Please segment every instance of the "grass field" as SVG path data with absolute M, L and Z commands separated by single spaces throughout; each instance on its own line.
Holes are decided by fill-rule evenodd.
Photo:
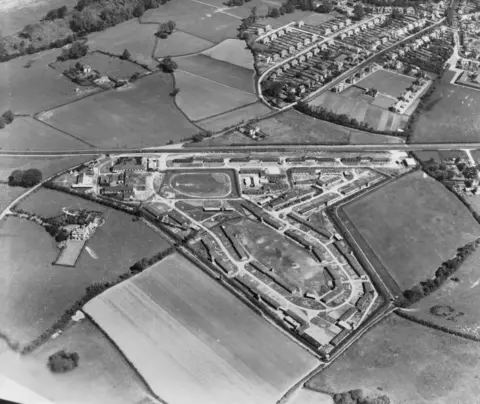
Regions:
M 153 24 L 140 24 L 137 19 L 132 19 L 100 32 L 95 33 L 88 35 L 88 44 L 92 50 L 100 50 L 119 55 L 123 53 L 124 49 L 128 49 L 133 59 L 140 62 L 145 63 L 151 67 L 155 66 L 156 64 L 152 57 L 154 51 L 155 41 L 154 34 L 158 31 L 158 27 Z
M 455 254 L 457 248 L 477 238 L 480 228 L 464 205 L 449 191 L 441 184 L 418 170 L 346 205 L 343 209 L 353 225 L 391 275 L 402 289 L 407 289 L 433 275 L 435 271 L 441 263 Z
M 193 53 L 200 52 L 215 45 L 211 42 L 186 33 L 181 31 L 176 31 L 165 39 L 159 39 L 155 51 L 155 58 L 162 58 L 168 56 L 184 55 Z
M 157 73 L 142 78 L 135 82 L 134 87 L 126 90 L 116 90 L 104 92 L 43 114 L 41 119 L 50 124 L 98 147 L 142 147 L 163 145 L 170 140 L 178 141 L 185 137 L 193 135 L 199 130 L 189 122 L 176 107 L 170 94 L 173 89 L 173 80 L 171 76 L 163 73 Z
M 46 125 L 30 117 L 16 117 L 13 123 L 0 130 L 0 143 L 3 150 L 70 150 L 87 149 L 92 147 L 85 143 Z
M 236 39 L 227 39 L 213 48 L 201 52 L 205 55 L 217 60 L 223 61 L 253 71 L 253 65 L 254 61 L 251 52 L 247 49 L 244 41 Z
M 70 60 L 62 62 L 57 62 L 52 65 L 59 73 L 63 73 L 67 69 L 75 65 L 79 61 L 84 64 L 91 66 L 94 71 L 119 79 L 128 79 L 135 73 L 145 73 L 146 70 L 134 63 L 116 57 L 112 57 L 98 52 L 93 52 L 78 60 Z
M 480 371 L 480 354 L 478 344 L 434 330 L 395 316 L 385 319 L 382 323 L 371 330 L 330 366 L 307 383 L 309 387 L 323 391 L 327 391 L 336 393 L 358 388 L 363 389 L 365 394 L 375 396 L 384 394 L 390 397 L 392 403 L 413 404 L 460 404 L 476 402 L 480 394 L 480 386 L 477 379 Z
M 192 56 L 182 57 L 175 59 L 178 65 L 178 69 L 236 89 L 253 94 L 255 93 L 253 79 L 253 71 L 221 60 L 214 59 L 203 54 L 198 54 Z
M 0 223 L 0 249 L 1 253 L 0 267 L 4 269 L 0 295 L 4 303 L 0 309 L 1 329 L 14 339 L 24 343 L 28 342 L 55 323 L 65 310 L 84 294 L 85 288 L 95 282 L 114 280 L 134 263 L 145 256 L 150 256 L 168 247 L 168 243 L 141 222 L 133 222 L 130 216 L 122 212 L 113 210 L 89 201 L 82 200 L 74 196 L 46 189 L 40 189 L 20 205 L 21 209 L 47 216 L 59 214 L 64 206 L 87 208 L 104 212 L 105 224 L 97 229 L 87 245 L 92 252 L 83 251 L 74 268 L 68 268 L 51 265 L 58 253 L 54 239 L 41 227 L 31 222 L 15 218 L 9 218 Z
M 216 12 L 217 8 L 209 5 L 208 1 L 200 3 L 189 0 L 181 0 L 173 2 L 169 2 L 156 9 L 148 10 L 141 18 L 141 22 L 164 22 L 173 19 L 176 23 L 176 29 L 214 43 L 219 43 L 228 38 L 236 38 L 237 33 L 237 29 L 241 23 L 240 18 L 236 18 L 222 13 Z
M 329 395 L 322 393 L 303 388 L 298 391 L 297 395 L 293 397 L 289 404 L 333 404 L 333 398 Z
M 480 275 L 480 252 L 475 252 L 461 267 L 454 276 L 459 278 L 461 282 L 448 281 L 438 290 L 429 296 L 426 297 L 411 307 L 417 311 L 408 314 L 432 323 L 440 325 L 449 329 L 472 335 L 476 337 L 480 337 L 480 314 L 478 310 L 480 303 L 479 292 L 478 294 Z
M 356 86 L 367 89 L 372 88 L 376 88 L 379 93 L 385 94 L 395 98 L 399 97 L 414 82 L 414 78 L 381 69 L 374 72 L 363 79 L 356 83 Z
M 178 106 L 190 119 L 194 121 L 203 119 L 254 103 L 257 99 L 255 95 L 246 92 L 240 91 L 222 84 L 216 83 L 204 78 L 177 70 L 175 73 L 175 79 L 176 87 L 181 90 L 176 96 L 176 101 Z
M 274 403 L 295 382 L 317 365 L 317 360 L 242 304 L 235 297 L 183 257 L 178 255 L 172 255 L 130 280 L 114 287 L 87 304 L 85 309 L 116 343 L 147 381 L 158 396 L 171 404 L 203 403 L 216 404 Z
M 476 142 L 480 141 L 480 116 L 478 112 L 480 100 L 480 92 L 476 90 L 450 84 L 453 72 L 446 72 L 427 103 L 414 127 L 412 142 L 425 143 L 456 142 Z
M 235 232 L 239 233 L 239 237 L 246 249 L 259 261 L 269 267 L 273 267 L 278 274 L 292 283 L 298 285 L 304 289 L 319 290 L 321 286 L 325 283 L 323 269 L 313 257 L 303 248 L 288 239 L 282 234 L 277 232 L 268 226 L 253 220 L 246 219 L 236 225 L 231 229 Z
M 0 63 L 0 104 L 0 111 L 10 109 L 17 114 L 31 114 L 39 112 L 67 102 L 77 100 L 80 96 L 74 92 L 77 85 L 58 72 L 48 66 L 48 64 L 56 60 L 56 57 L 60 54 L 60 50 L 53 50 L 45 52 L 17 58 L 8 62 Z M 29 61 L 33 61 L 31 67 L 25 67 Z
M 28 356 L 21 356 L 7 350 L 0 354 L 0 373 L 6 375 L 56 403 L 78 403 L 87 402 L 93 404 L 126 404 L 139 403 L 147 394 L 147 389 L 138 376 L 132 369 L 122 355 L 91 321 L 86 319 L 81 322 L 72 326 L 56 339 L 48 341 Z M 75 371 L 63 374 L 54 374 L 46 367 L 48 356 L 61 349 L 78 352 L 80 359 L 79 366 Z
M 210 118 L 208 118 L 198 121 L 197 124 L 206 130 L 217 132 L 235 125 L 241 123 L 242 121 L 246 121 L 264 116 L 273 111 L 261 102 L 258 102 L 235 110 L 236 111 L 229 112 Z

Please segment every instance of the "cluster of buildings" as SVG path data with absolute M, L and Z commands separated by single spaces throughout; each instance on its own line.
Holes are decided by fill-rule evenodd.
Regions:
M 96 71 L 89 65 L 78 62 L 76 65 L 69 68 L 64 73 L 68 78 L 75 82 L 83 85 L 85 83 L 93 83 L 102 88 L 107 89 L 117 87 L 121 87 L 127 84 L 129 80 L 115 78 L 101 73 Z
M 287 175 L 283 173 L 269 173 L 268 171 L 260 169 L 239 169 L 239 179 L 242 193 L 246 195 L 262 195 L 269 192 L 275 192 L 282 191 L 289 188 Z

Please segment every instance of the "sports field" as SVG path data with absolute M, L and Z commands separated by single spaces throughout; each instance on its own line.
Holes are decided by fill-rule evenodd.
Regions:
M 0 111 L 4 111 L 10 109 L 17 114 L 33 114 L 56 106 L 67 102 L 74 101 L 82 96 L 74 92 L 77 85 L 47 65 L 54 61 L 61 51 L 57 49 L 33 55 L 19 57 L 8 62 L 0 63 Z M 31 67 L 24 67 L 31 61 Z
M 475 403 L 480 395 L 480 386 L 478 382 L 478 376 L 480 372 L 480 353 L 477 343 L 456 337 L 391 315 L 361 338 L 341 357 L 307 383 L 309 388 L 336 393 L 361 388 L 366 396 L 388 395 L 392 403 L 413 404 L 454 404 Z
M 172 255 L 129 281 L 122 283 L 107 291 L 87 304 L 84 309 L 110 336 L 147 381 L 157 395 L 170 404 L 189 404 L 193 402 L 215 404 L 275 403 L 288 388 L 318 364 L 316 359 L 245 306 L 233 295 L 181 255 Z
M 119 58 L 106 55 L 99 52 L 93 52 L 78 60 L 70 60 L 62 62 L 55 62 L 52 66 L 60 73 L 61 73 L 73 66 L 78 62 L 92 67 L 92 69 L 100 73 L 100 74 L 119 79 L 128 79 L 135 73 L 144 73 L 147 71 L 136 64 L 126 60 L 122 60 Z
M 253 70 L 253 65 L 254 61 L 251 52 L 247 48 L 243 40 L 233 39 L 226 39 L 226 40 L 214 47 L 203 51 L 202 54 L 210 57 L 211 58 L 251 70 Z
M 193 121 L 200 120 L 242 107 L 248 104 L 256 103 L 257 99 L 256 96 L 250 93 L 238 90 L 231 87 L 208 80 L 199 76 L 177 70 L 175 73 L 175 82 L 176 86 L 180 91 L 175 98 L 178 107 Z
M 51 265 L 59 253 L 54 239 L 40 226 L 24 219 L 10 218 L 0 223 L 0 266 L 3 270 L 3 282 L 0 287 L 0 297 L 3 302 L 0 312 L 1 330 L 22 343 L 29 342 L 55 323 L 59 318 L 75 301 L 83 296 L 85 288 L 95 282 L 112 281 L 143 257 L 149 257 L 169 247 L 167 242 L 141 222 L 133 222 L 130 215 L 70 195 L 47 189 L 40 189 L 19 206 L 24 210 L 47 216 L 59 214 L 62 207 L 80 207 L 104 212 L 105 224 L 97 229 L 94 235 L 88 242 L 74 267 L 63 267 Z
M 356 83 L 356 86 L 367 89 L 373 88 L 377 89 L 379 93 L 388 95 L 394 98 L 398 97 L 405 92 L 407 88 L 411 86 L 415 79 L 411 77 L 381 69 L 374 72 L 363 79 Z
M 83 142 L 46 125 L 30 117 L 16 117 L 12 123 L 0 131 L 0 143 L 3 150 L 70 150 L 87 149 L 92 146 Z
M 275 272 L 293 284 L 298 285 L 303 289 L 319 290 L 321 286 L 325 283 L 323 268 L 304 248 L 291 241 L 282 234 L 274 230 L 270 227 L 254 220 L 244 219 L 241 223 L 235 224 L 232 230 L 238 233 L 242 243 L 250 253 L 253 256 L 259 261 L 269 267 L 274 268 Z
M 133 59 L 137 61 L 151 65 L 156 65 L 152 59 L 152 55 L 154 51 L 155 39 L 154 34 L 158 31 L 158 27 L 153 24 L 140 24 L 137 19 L 132 19 L 100 32 L 93 33 L 88 36 L 88 44 L 91 50 L 100 50 L 119 55 L 123 53 L 124 49 L 128 49 Z
M 476 90 L 450 84 L 449 82 L 453 76 L 453 72 L 448 71 L 437 85 L 435 90 L 422 111 L 414 127 L 412 142 L 425 143 L 458 142 L 476 142 L 480 141 L 480 116 L 478 113 L 480 102 L 480 92 Z
M 402 289 L 407 289 L 432 276 L 441 263 L 455 255 L 457 248 L 477 238 L 480 228 L 467 208 L 449 191 L 441 184 L 419 170 L 384 186 L 374 192 L 348 203 L 343 209 L 349 220 L 347 227 L 351 226 L 355 229 Z
M 178 141 L 199 131 L 183 115 L 173 103 L 173 98 L 169 95 L 173 89 L 173 79 L 169 74 L 157 73 L 142 78 L 136 81 L 133 88 L 122 90 L 107 91 L 65 106 L 49 111 L 41 116 L 42 120 L 50 124 L 98 147 L 142 147 L 163 145 L 170 140 Z
M 192 56 L 182 57 L 175 59 L 178 65 L 178 69 L 224 85 L 246 92 L 254 94 L 253 71 L 230 63 L 225 61 L 215 59 L 203 54 L 198 54 Z
M 206 130 L 217 132 L 241 123 L 242 121 L 246 122 L 252 119 L 264 116 L 272 112 L 273 111 L 260 101 L 235 110 L 231 112 L 227 112 L 213 117 L 205 119 L 195 122 L 200 126 Z
M 165 39 L 158 39 L 155 51 L 155 57 L 158 58 L 169 56 L 173 57 L 179 55 L 183 55 L 200 52 L 215 45 L 212 42 L 199 38 L 181 31 L 175 31 Z

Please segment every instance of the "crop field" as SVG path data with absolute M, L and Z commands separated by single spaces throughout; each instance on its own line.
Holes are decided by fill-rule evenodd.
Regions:
M 331 365 L 308 382 L 307 386 L 313 389 L 335 393 L 360 388 L 369 396 L 387 395 L 392 403 L 413 404 L 459 404 L 476 402 L 480 394 L 480 386 L 477 379 L 480 371 L 480 353 L 477 343 L 449 335 L 445 333 L 422 326 L 396 316 L 391 315 L 361 338 L 342 356 Z
M 82 96 L 75 93 L 76 84 L 72 82 L 64 76 L 47 65 L 55 61 L 57 56 L 61 53 L 59 49 L 32 55 L 19 57 L 8 62 L 0 63 L 0 96 L 0 111 L 10 109 L 17 114 L 33 114 L 56 106 L 67 102 L 74 101 Z M 24 67 L 28 65 L 29 61 L 32 61 L 31 67 Z
M 226 40 L 214 47 L 204 51 L 202 53 L 208 57 L 244 68 L 253 71 L 253 65 L 254 61 L 251 52 L 247 49 L 244 41 L 236 39 L 226 39 Z
M 175 73 L 175 82 L 180 91 L 175 98 L 178 106 L 190 119 L 194 121 L 203 119 L 242 107 L 248 104 L 256 103 L 257 99 L 255 95 L 242 91 L 237 90 L 228 86 L 214 82 L 204 78 L 177 70 Z
M 124 49 L 128 49 L 133 59 L 140 62 L 150 64 L 153 62 L 152 57 L 154 50 L 155 42 L 155 38 L 154 34 L 158 31 L 158 27 L 153 24 L 140 24 L 137 19 L 132 19 L 100 32 L 93 33 L 88 36 L 88 44 L 92 50 L 99 50 L 119 55 L 123 53 Z
M 178 141 L 197 132 L 198 128 L 194 127 L 181 113 L 176 107 L 170 94 L 173 89 L 173 80 L 171 76 L 163 73 L 158 73 L 147 76 L 136 81 L 132 89 L 107 91 L 79 101 L 47 112 L 39 118 L 44 121 L 81 139 L 98 147 L 139 147 L 156 146 L 164 144 L 171 140 Z
M 94 71 L 119 79 L 128 79 L 135 73 L 144 73 L 147 71 L 136 64 L 126 60 L 122 60 L 119 58 L 106 55 L 99 52 L 93 52 L 78 60 L 71 60 L 60 62 L 56 62 L 51 66 L 61 73 L 73 66 L 78 62 L 91 66 Z
M 273 111 L 264 104 L 259 102 L 234 110 L 236 111 L 229 112 L 195 122 L 200 126 L 206 130 L 209 130 L 215 132 L 219 132 L 225 129 L 241 123 L 243 121 L 247 121 L 264 116 L 272 112 Z M 190 145 L 194 146 L 195 142 Z
M 478 291 L 480 282 L 480 252 L 476 252 L 470 257 L 465 262 L 455 274 L 454 277 L 459 277 L 459 282 L 452 281 L 448 281 L 439 289 L 411 307 L 416 310 L 410 314 L 419 319 L 445 327 L 449 329 L 471 335 L 475 337 L 480 337 L 480 314 L 478 308 L 480 304 L 480 300 Z
M 374 72 L 363 79 L 356 83 L 356 86 L 367 89 L 372 88 L 376 88 L 379 93 L 385 94 L 395 98 L 399 97 L 414 82 L 414 78 L 410 77 L 385 70 L 381 69 Z
M 476 142 L 480 141 L 480 116 L 478 113 L 480 102 L 480 92 L 466 87 L 453 85 L 448 82 L 452 79 L 453 72 L 446 72 L 440 83 L 438 83 L 433 93 L 419 117 L 414 127 L 412 142 L 425 143 L 458 142 Z
M 221 60 L 214 59 L 203 54 L 198 54 L 192 56 L 182 57 L 175 59 L 178 65 L 178 69 L 227 86 L 246 92 L 254 94 L 253 71 Z
M 175 21 L 177 30 L 185 32 L 213 43 L 219 43 L 228 38 L 236 38 L 237 33 L 237 29 L 241 23 L 240 18 L 236 18 L 226 14 L 217 12 L 217 8 L 213 6 L 205 5 L 209 2 L 202 2 L 203 4 L 189 0 L 181 0 L 174 2 L 169 2 L 156 9 L 148 10 L 141 18 L 141 22 L 157 22 L 159 23 L 171 20 Z
M 186 198 L 214 198 L 239 197 L 235 185 L 234 173 L 229 170 L 224 170 L 212 171 L 208 170 L 192 172 L 175 170 L 167 172 L 162 183 L 157 191 L 159 194 L 165 197 Z
M 79 403 L 86 402 L 94 404 L 127 404 L 138 403 L 148 394 L 146 387 L 122 355 L 101 331 L 89 319 L 84 320 L 70 327 L 61 335 L 53 340 L 49 340 L 27 356 L 20 356 L 7 349 L 3 351 L 0 347 L 0 373 L 19 381 L 22 385 L 27 387 L 56 403 Z M 51 372 L 46 365 L 49 356 L 60 349 L 77 352 L 80 357 L 80 365 L 74 372 L 70 372 L 59 375 Z
M 40 122 L 30 117 L 17 117 L 11 124 L 0 130 L 0 143 L 3 150 L 84 150 L 92 147 L 73 137 L 63 133 Z
M 369 247 L 402 289 L 407 289 L 433 275 L 438 266 L 456 253 L 457 248 L 477 238 L 480 228 L 467 208 L 449 191 L 441 184 L 422 172 L 417 171 L 388 184 L 373 192 L 349 203 L 342 210 L 348 217 L 348 227 L 352 226 Z
M 318 363 L 316 359 L 245 306 L 233 295 L 180 255 L 170 255 L 162 261 L 139 275 L 110 289 L 87 304 L 84 309 L 101 326 L 139 371 L 159 397 L 172 404 L 189 404 L 193 402 L 214 404 L 275 403 L 292 384 L 313 369 Z
M 305 289 L 319 290 L 325 282 L 323 267 L 303 248 L 291 241 L 284 235 L 279 233 L 268 226 L 253 220 L 246 219 L 232 228 L 233 231 L 239 233 L 239 237 L 246 248 L 257 260 L 266 265 L 275 269 L 278 274 L 292 283 L 300 286 Z
M 104 212 L 105 224 L 97 229 L 74 267 L 63 267 L 51 265 L 58 253 L 54 239 L 40 226 L 24 219 L 10 218 L 0 222 L 0 267 L 4 269 L 0 297 L 4 303 L 0 309 L 0 317 L 1 329 L 14 340 L 24 343 L 29 342 L 55 323 L 65 310 L 84 294 L 85 288 L 95 282 L 113 281 L 138 260 L 168 248 L 169 244 L 141 222 L 133 222 L 128 214 L 52 190 L 42 189 L 28 198 L 20 207 L 25 210 L 47 216 L 61 213 L 62 206 L 87 208 Z
M 186 33 L 181 31 L 176 31 L 165 39 L 158 39 L 158 41 L 155 50 L 155 58 L 162 58 L 170 55 L 171 57 L 189 54 L 203 51 L 215 45 L 211 42 Z

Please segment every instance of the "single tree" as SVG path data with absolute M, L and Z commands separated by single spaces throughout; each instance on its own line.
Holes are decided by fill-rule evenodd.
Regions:
M 269 14 L 270 17 L 274 18 L 278 18 L 280 16 L 280 12 L 278 8 L 274 7 L 275 8 L 270 9 Z
M 68 352 L 64 350 L 60 350 L 52 355 L 48 358 L 48 366 L 51 371 L 55 373 L 64 373 L 72 370 L 78 366 L 79 361 L 79 357 L 78 353 L 74 352 Z
M 2 116 L 6 124 L 10 124 L 14 119 L 14 113 L 10 110 L 8 110 L 2 114 Z
M 120 57 L 120 59 L 125 60 L 129 60 L 131 59 L 131 55 L 129 51 L 126 48 Z
M 172 60 L 170 56 L 166 56 L 168 57 L 165 57 L 159 65 L 159 66 L 164 72 L 168 73 L 172 73 L 176 70 L 178 66 L 176 62 Z
M 134 8 L 133 12 L 133 16 L 137 18 L 141 17 L 144 13 L 145 11 L 145 6 L 143 2 L 144 1 L 140 1 L 138 5 Z
M 356 20 L 360 20 L 365 17 L 365 12 L 364 7 L 360 4 L 356 4 L 354 8 L 354 17 Z
M 168 29 L 171 34 L 175 29 L 176 27 L 176 23 L 173 20 L 169 20 L 167 23 Z

